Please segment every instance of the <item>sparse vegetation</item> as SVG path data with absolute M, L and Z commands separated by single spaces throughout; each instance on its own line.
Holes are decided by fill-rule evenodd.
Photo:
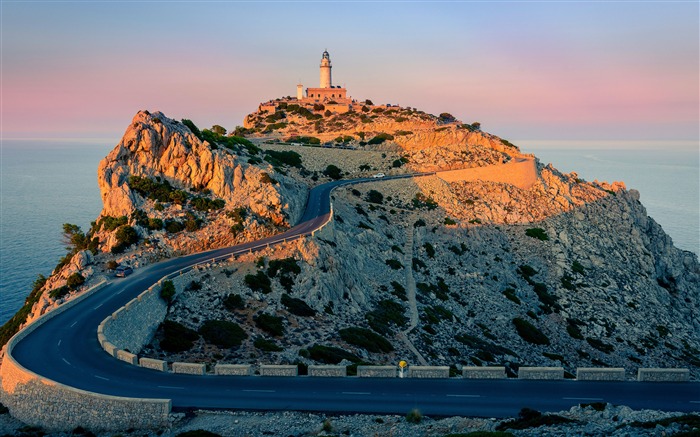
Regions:
M 195 331 L 179 323 L 170 320 L 166 320 L 160 324 L 159 331 L 161 336 L 160 347 L 163 351 L 174 353 L 182 352 L 191 349 L 195 341 L 199 338 L 199 334 Z
M 262 337 L 255 338 L 254 345 L 255 347 L 265 352 L 278 352 L 283 350 L 283 348 L 276 344 L 273 340 L 269 340 Z
M 165 280 L 161 285 L 160 293 L 160 297 L 169 305 L 171 305 L 173 301 L 175 294 L 175 288 L 173 282 L 169 280 Z
M 274 336 L 282 336 L 285 332 L 285 328 L 283 322 L 283 318 L 264 313 L 261 313 L 254 317 L 255 323 L 257 327 L 265 331 Z
M 530 229 L 526 229 L 526 235 L 533 238 L 536 238 L 542 241 L 546 241 L 550 239 L 549 238 L 545 230 L 541 228 L 528 228 Z
M 264 294 L 268 294 L 272 292 L 271 284 L 270 280 L 264 272 L 260 271 L 254 275 L 248 274 L 244 277 L 244 281 L 247 286 L 252 290 L 261 292 Z
M 341 349 L 336 347 L 317 344 L 308 349 L 307 352 L 310 359 L 327 364 L 338 364 L 343 360 L 347 360 L 354 363 L 358 363 L 362 360 L 355 355 L 343 349 Z
M 514 318 L 512 321 L 516 328 L 517 332 L 523 340 L 532 344 L 539 345 L 549 345 L 550 341 L 548 337 L 544 334 L 536 327 L 528 321 L 521 318 Z
M 332 179 L 337 180 L 341 179 L 342 177 L 342 171 L 336 166 L 332 164 L 329 164 L 323 172 L 324 175 Z
M 517 419 L 509 420 L 503 422 L 496 427 L 496 430 L 502 431 L 508 429 L 520 430 L 524 429 L 563 424 L 575 423 L 577 421 L 553 414 L 544 415 L 538 411 L 528 408 L 524 408 L 520 411 Z
M 307 304 L 307 303 L 300 299 L 292 297 L 286 293 L 281 295 L 281 303 L 287 308 L 289 312 L 295 315 L 303 317 L 311 317 L 315 315 L 316 311 Z
M 245 340 L 248 336 L 244 330 L 237 324 L 233 322 L 222 320 L 206 320 L 199 329 L 199 334 L 203 337 L 206 342 L 215 345 L 226 348 L 230 348 L 240 346 L 243 340 Z
M 391 330 L 391 326 L 403 327 L 407 323 L 407 319 L 404 313 L 404 309 L 402 305 L 392 300 L 385 299 L 378 302 L 378 303 L 374 310 L 366 314 L 366 318 L 371 328 L 375 331 L 381 334 L 388 334 Z
M 245 304 L 243 298 L 238 294 L 232 293 L 228 295 L 223 299 L 223 304 L 225 308 L 229 311 L 233 311 L 245 308 Z
M 390 342 L 385 338 L 368 329 L 356 327 L 352 327 L 339 330 L 339 334 L 343 341 L 353 345 L 361 347 L 370 352 L 381 353 L 385 353 L 393 351 L 394 349 Z

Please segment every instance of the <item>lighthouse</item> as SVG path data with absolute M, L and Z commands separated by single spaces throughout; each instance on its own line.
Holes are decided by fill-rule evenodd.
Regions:
M 325 50 L 322 55 L 320 67 L 320 88 L 332 88 L 331 71 L 332 67 L 329 54 L 327 50 Z

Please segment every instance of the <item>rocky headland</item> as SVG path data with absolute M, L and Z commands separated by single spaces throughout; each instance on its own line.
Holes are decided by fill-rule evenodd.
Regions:
M 298 364 L 301 372 L 310 364 L 356 364 L 395 364 L 400 358 L 416 364 L 447 365 L 457 374 L 463 366 L 502 365 L 514 376 L 519 366 L 563 366 L 570 377 L 577 367 L 624 366 L 630 379 L 639 367 L 689 367 L 692 379 L 700 379 L 700 268 L 696 254 L 677 249 L 639 201 L 639 193 L 621 183 L 590 182 L 543 164 L 507 141 L 446 114 L 435 116 L 410 108 L 365 105 L 347 114 L 302 110 L 282 98 L 274 113 L 258 111 L 247 116 L 244 125 L 228 135 L 221 126 L 200 130 L 191 121 L 171 119 L 159 112 L 138 111 L 119 143 L 99 165 L 97 175 L 104 208 L 88 232 L 71 225 L 63 229 L 71 249 L 50 277 L 38 280 L 24 308 L 0 331 L 5 342 L 12 332 L 113 273 L 116 265 L 139 267 L 170 257 L 256 240 L 286 230 L 300 220 L 310 188 L 333 179 L 427 171 L 438 173 L 420 178 L 371 181 L 334 190 L 332 221 L 314 236 L 194 270 L 174 281 L 175 295 L 163 324 L 139 355 L 173 361 L 207 363 Z M 223 342 L 210 332 L 212 326 L 236 332 L 235 340 Z

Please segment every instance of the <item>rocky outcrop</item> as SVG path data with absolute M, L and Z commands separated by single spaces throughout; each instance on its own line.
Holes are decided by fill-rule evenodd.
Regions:
M 139 111 L 133 119 L 122 139 L 106 158 L 101 161 L 98 168 L 98 182 L 104 206 L 101 216 L 127 216 L 145 205 L 145 199 L 133 191 L 128 184 L 129 176 L 136 176 L 167 180 L 175 187 L 184 189 L 209 190 L 213 196 L 225 200 L 228 208 L 239 206 L 249 207 L 256 214 L 269 218 L 276 224 L 293 224 L 299 218 L 305 203 L 304 188 L 290 179 L 277 175 L 280 184 L 265 184 L 260 182 L 264 168 L 248 164 L 248 158 L 239 156 L 224 148 L 216 148 L 194 135 L 185 125 L 158 112 Z

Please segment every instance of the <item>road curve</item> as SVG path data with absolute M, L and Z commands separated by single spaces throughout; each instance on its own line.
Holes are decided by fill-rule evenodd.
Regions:
M 76 388 L 102 394 L 139 398 L 171 399 L 174 408 L 204 408 L 258 410 L 284 410 L 402 414 L 416 407 L 426 414 L 501 417 L 515 415 L 523 406 L 545 411 L 558 411 L 583 402 L 608 402 L 627 405 L 633 408 L 646 408 L 672 411 L 697 411 L 700 407 L 700 386 L 696 383 L 683 384 L 624 382 L 607 383 L 595 382 L 503 380 L 495 381 L 453 379 L 449 380 L 330 378 L 293 377 L 287 378 L 197 376 L 159 372 L 127 364 L 104 353 L 97 340 L 96 329 L 102 320 L 167 274 L 215 257 L 230 255 L 309 234 L 327 221 L 330 213 L 330 191 L 337 186 L 379 180 L 367 178 L 323 184 L 310 191 L 305 212 L 299 224 L 284 233 L 257 241 L 171 259 L 141 268 L 127 278 L 110 282 L 100 290 L 42 325 L 15 345 L 11 355 L 23 367 L 51 380 Z M 387 177 L 382 180 L 415 177 L 433 173 Z

